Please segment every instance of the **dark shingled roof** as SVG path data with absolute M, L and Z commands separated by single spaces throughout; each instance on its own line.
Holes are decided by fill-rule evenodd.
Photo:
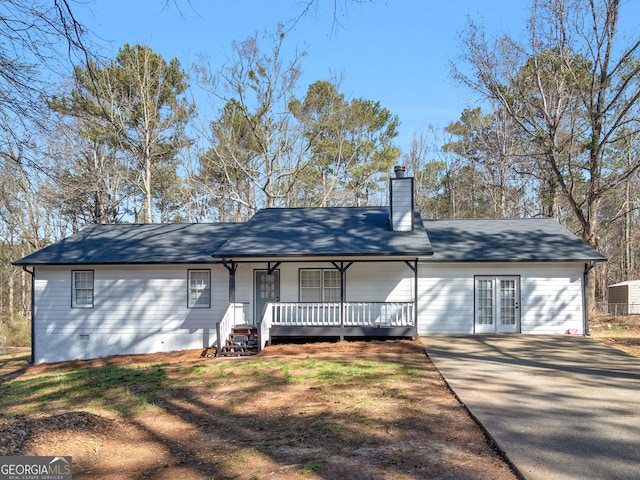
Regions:
M 211 263 L 217 258 L 282 257 L 335 257 L 383 256 L 430 257 L 434 261 L 605 261 L 604 257 L 552 219 L 484 220 L 422 220 L 416 211 L 414 219 L 417 228 L 410 232 L 393 232 L 389 226 L 388 209 L 384 207 L 337 207 L 333 208 L 261 209 L 248 223 L 189 224 L 143 224 L 95 225 L 17 261 L 15 265 L 78 264 L 160 264 Z
M 435 253 L 430 260 L 435 261 L 589 261 L 606 261 L 605 257 L 589 246 L 553 219 L 545 219 L 445 220 L 427 220 L 423 222 Z
M 350 256 L 427 256 L 432 254 L 432 249 L 427 236 L 421 225 L 421 218 L 416 211 L 414 219 L 415 230 L 407 232 L 397 232 L 390 230 L 389 209 L 385 207 L 331 207 L 329 208 L 282 208 L 264 209 L 257 212 L 251 220 L 244 225 L 238 235 L 231 238 L 215 252 L 215 257 L 239 258 L 243 257 Z
M 16 265 L 73 264 L 116 264 L 209 263 L 213 261 L 212 253 L 230 237 L 242 225 L 229 223 L 203 224 L 114 224 L 90 226 L 75 234 L 15 262 Z

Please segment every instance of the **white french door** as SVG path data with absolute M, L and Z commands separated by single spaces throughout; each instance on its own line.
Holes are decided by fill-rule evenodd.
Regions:
M 520 278 L 516 276 L 475 276 L 475 333 L 520 333 Z

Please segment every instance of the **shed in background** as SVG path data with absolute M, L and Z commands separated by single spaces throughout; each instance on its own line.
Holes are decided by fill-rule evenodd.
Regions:
M 640 280 L 630 280 L 611 285 L 608 288 L 608 295 L 609 313 L 614 314 L 623 315 L 640 314 Z

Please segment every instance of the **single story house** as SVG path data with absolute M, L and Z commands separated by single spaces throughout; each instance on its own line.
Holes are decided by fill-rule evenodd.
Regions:
M 390 180 L 389 207 L 271 208 L 260 210 L 246 223 L 94 225 L 15 262 L 32 274 L 32 361 L 36 363 L 207 347 L 221 343 L 236 324 L 256 326 L 261 347 L 274 337 L 410 337 L 423 334 L 463 334 L 508 333 L 537 334 L 588 333 L 586 294 L 587 271 L 605 258 L 552 219 L 480 220 L 423 220 L 413 206 L 413 179 L 399 174 Z

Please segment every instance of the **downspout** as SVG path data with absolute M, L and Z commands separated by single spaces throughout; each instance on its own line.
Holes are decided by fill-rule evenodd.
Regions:
M 415 332 L 415 336 L 417 340 L 418 336 L 418 260 L 416 259 L 414 263 L 415 268 L 414 273 L 414 314 Z
M 31 312 L 31 352 L 30 363 L 34 365 L 35 359 L 35 303 L 34 299 L 35 295 L 35 269 L 30 271 L 27 265 L 22 265 L 23 271 L 27 272 L 31 277 L 31 307 L 30 305 Z
M 583 287 L 582 291 L 583 301 L 583 336 L 589 336 L 590 334 L 589 330 L 588 311 L 588 275 L 591 269 L 593 269 L 595 265 L 595 261 L 591 261 L 590 263 L 585 263 L 583 275 Z

